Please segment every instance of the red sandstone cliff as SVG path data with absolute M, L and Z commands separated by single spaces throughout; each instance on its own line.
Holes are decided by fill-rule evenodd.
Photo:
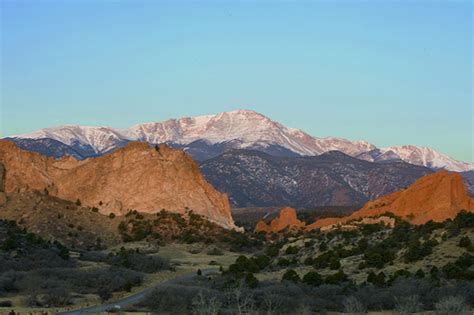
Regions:
M 69 156 L 58 160 L 46 157 L 37 153 L 24 151 L 18 148 L 10 141 L 0 140 L 0 163 L 5 166 L 4 187 L 6 193 L 30 190 L 47 190 L 49 194 L 63 199 L 75 201 L 79 199 L 83 205 L 99 208 L 99 212 L 122 214 L 131 209 L 152 213 L 163 209 L 176 212 L 185 212 L 187 208 L 226 228 L 235 228 L 226 194 L 217 191 L 202 177 L 197 164 L 184 151 L 172 149 L 165 145 L 159 145 L 159 151 L 145 143 L 133 142 L 115 152 L 99 157 L 79 161 Z
M 346 217 L 340 218 L 328 218 L 319 220 L 312 224 L 307 226 L 307 230 L 335 224 L 345 223 L 351 220 L 380 215 L 386 212 L 390 212 L 414 224 L 423 224 L 430 220 L 440 222 L 450 218 L 454 218 L 461 210 L 474 211 L 474 198 L 469 197 L 461 175 L 457 173 L 453 173 L 445 171 L 441 171 L 436 173 L 424 176 L 418 180 L 406 189 L 388 195 L 369 202 L 361 209 Z

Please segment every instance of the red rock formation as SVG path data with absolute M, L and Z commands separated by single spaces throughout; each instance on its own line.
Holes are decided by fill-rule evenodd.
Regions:
M 290 207 L 286 207 L 281 210 L 279 216 L 271 221 L 270 225 L 267 225 L 262 219 L 258 222 L 255 228 L 256 232 L 276 233 L 281 231 L 287 228 L 303 228 L 305 225 L 305 223 L 297 219 L 296 210 Z
M 450 218 L 454 218 L 461 210 L 474 211 L 474 198 L 469 197 L 461 175 L 457 173 L 452 173 L 445 171 L 442 171 L 422 177 L 406 189 L 388 195 L 369 202 L 361 209 L 346 217 L 342 218 L 330 218 L 319 220 L 312 224 L 307 226 L 307 230 L 335 224 L 345 223 L 351 220 L 380 215 L 384 213 L 389 212 L 409 221 L 414 224 L 423 224 L 430 220 L 440 222 Z
M 49 194 L 63 199 L 75 201 L 79 199 L 83 205 L 98 207 L 100 212 L 122 214 L 131 209 L 152 213 L 165 209 L 169 211 L 184 212 L 189 209 L 226 228 L 235 228 L 231 214 L 227 196 L 217 191 L 201 176 L 198 165 L 184 151 L 172 149 L 165 145 L 160 145 L 158 151 L 145 143 L 132 142 L 125 147 L 107 155 L 80 161 L 70 157 L 60 159 L 48 158 L 37 153 L 24 151 L 18 148 L 10 141 L 0 140 L 0 161 L 5 167 L 5 193 L 32 190 L 47 190 Z
M 5 171 L 4 167 L 0 162 L 0 206 L 4 205 L 6 202 L 6 195 L 4 191 L 4 183 Z

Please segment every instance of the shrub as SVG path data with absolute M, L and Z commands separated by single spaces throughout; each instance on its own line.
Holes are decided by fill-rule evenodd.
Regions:
M 222 250 L 214 246 L 211 246 L 209 250 L 207 251 L 207 255 L 220 256 L 224 254 Z
M 266 251 L 266 255 L 268 255 L 270 257 L 274 257 L 278 256 L 280 247 L 276 245 L 271 245 Z
M 57 288 L 59 289 L 54 289 L 49 291 L 44 295 L 42 299 L 42 303 L 45 305 L 56 307 L 66 306 L 70 304 L 71 304 L 71 298 L 68 292 L 64 290 Z
M 253 289 L 257 287 L 258 287 L 259 283 L 258 279 L 251 273 L 247 273 L 245 277 L 245 283 L 249 288 Z
M 329 268 L 332 270 L 338 270 L 341 266 L 340 262 L 338 261 L 340 260 L 335 257 L 332 257 L 329 263 Z
M 298 253 L 299 252 L 299 248 L 295 246 L 288 246 L 285 251 L 285 254 L 290 255 L 294 255 Z
M 81 204 L 82 204 L 80 199 L 77 199 L 75 203 L 77 206 L 81 206 Z
M 395 308 L 398 314 L 405 315 L 412 315 L 412 314 L 420 311 L 421 309 L 421 304 L 418 295 L 413 295 L 411 296 L 398 298 L 396 302 Z
M 467 248 L 471 246 L 472 244 L 472 243 L 469 237 L 467 236 L 463 236 L 460 240 L 458 245 L 461 247 Z
M 200 291 L 199 294 L 194 297 L 192 301 L 193 314 L 202 315 L 218 315 L 222 305 L 215 296 L 211 296 L 209 297 L 204 294 L 203 291 Z
M 421 279 L 425 277 L 425 271 L 424 273 L 423 269 L 420 268 L 420 270 L 419 268 L 415 274 L 415 277 Z
M 457 227 L 462 228 L 470 228 L 474 227 L 474 213 L 463 210 L 464 211 L 459 212 L 455 218 L 454 218 L 453 222 Z
M 407 252 L 406 251 L 405 258 L 406 262 L 412 262 L 423 259 L 425 257 L 432 253 L 433 248 L 439 243 L 435 240 L 429 240 L 425 242 L 422 244 L 417 240 L 410 245 Z
M 110 219 L 114 219 L 116 216 L 114 213 L 110 213 L 109 216 Z
M 381 287 L 385 285 L 385 279 L 386 277 L 384 273 L 382 272 L 378 273 L 380 274 L 376 274 L 373 272 L 368 273 L 367 282 L 371 283 L 379 287 Z
M 296 271 L 292 269 L 288 269 L 283 275 L 282 278 L 282 282 L 287 281 L 288 281 L 296 283 L 300 281 L 300 277 L 299 276 L 296 272 Z
M 457 296 L 449 296 L 447 297 L 443 297 L 439 302 L 435 304 L 435 310 L 434 314 L 439 315 L 454 315 L 461 314 L 467 310 L 467 306 L 463 297 Z
M 98 295 L 101 299 L 103 302 L 108 300 L 112 297 L 112 293 L 111 293 L 110 289 L 109 289 L 105 287 L 102 287 L 98 289 Z
M 345 298 L 343 302 L 344 310 L 345 313 L 356 314 L 365 314 L 367 309 L 366 309 L 365 305 L 363 305 L 361 301 L 354 296 L 350 296 Z
M 318 273 L 314 271 L 311 271 L 304 275 L 302 282 L 308 285 L 314 286 L 318 286 L 324 283 L 322 276 Z
M 340 284 L 349 280 L 347 274 L 346 274 L 341 270 L 336 273 L 328 276 L 327 276 L 325 280 L 325 283 L 330 284 L 336 284 L 334 285 Z
M 278 264 L 277 262 L 278 266 L 280 266 L 285 267 L 291 265 L 291 261 L 285 258 L 281 258 L 278 260 Z

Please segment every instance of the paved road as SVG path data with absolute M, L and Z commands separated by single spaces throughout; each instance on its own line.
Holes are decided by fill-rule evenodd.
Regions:
M 126 306 L 135 304 L 139 302 L 145 298 L 148 293 L 155 289 L 166 285 L 171 284 L 180 280 L 185 280 L 190 279 L 196 275 L 196 273 L 191 273 L 163 282 L 159 283 L 149 288 L 143 290 L 132 295 L 122 299 L 109 302 L 106 304 L 89 307 L 76 310 L 57 313 L 57 315 L 76 315 L 96 313 L 105 312 L 110 309 L 116 306 L 120 306 L 122 308 Z M 218 270 L 217 268 L 209 268 L 201 270 L 203 275 L 207 275 Z

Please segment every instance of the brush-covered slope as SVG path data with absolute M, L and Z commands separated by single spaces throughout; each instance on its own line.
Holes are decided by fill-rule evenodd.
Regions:
M 354 205 L 361 205 L 370 200 L 406 187 L 411 184 L 417 179 L 432 172 L 430 169 L 401 162 L 374 163 L 354 158 L 338 151 L 332 151 L 316 157 L 275 157 L 258 151 L 234 150 L 225 153 L 218 157 L 201 163 L 201 170 L 204 176 L 219 190 L 227 193 L 232 204 L 237 207 L 262 207 L 286 205 L 299 208 L 308 208 L 333 205 L 341 206 Z
M 58 160 L 35 153 L 21 150 L 9 141 L 0 141 L 0 161 L 5 167 L 5 193 L 22 192 L 32 190 L 47 191 L 49 195 L 72 201 L 79 201 L 84 205 L 98 208 L 101 213 L 123 214 L 131 208 L 142 212 L 155 213 L 162 209 L 182 213 L 189 209 L 226 228 L 234 228 L 227 196 L 215 190 L 201 175 L 197 164 L 183 151 L 171 149 L 165 145 L 154 148 L 145 143 L 130 142 L 127 146 L 112 153 L 99 157 L 79 161 L 71 157 Z

